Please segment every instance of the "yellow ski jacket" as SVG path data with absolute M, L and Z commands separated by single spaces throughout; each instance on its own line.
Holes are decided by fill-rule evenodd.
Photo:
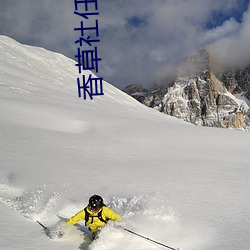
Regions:
M 121 221 L 121 217 L 112 210 L 109 208 L 105 206 L 103 206 L 99 211 L 95 212 L 91 211 L 88 207 L 85 208 L 89 214 L 89 217 L 87 221 L 85 221 L 86 224 L 92 233 L 94 233 L 96 232 L 106 224 L 105 221 L 111 220 L 120 222 Z M 85 220 L 85 210 L 83 209 L 73 216 L 67 221 L 67 224 L 69 224 L 73 225 L 82 220 Z M 101 221 L 98 217 L 98 214 L 99 216 L 101 211 L 101 216 L 102 220 Z

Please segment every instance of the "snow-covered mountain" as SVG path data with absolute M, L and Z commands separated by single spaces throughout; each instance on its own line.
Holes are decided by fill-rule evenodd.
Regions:
M 148 91 L 145 90 L 141 91 L 133 85 L 124 89 L 125 92 L 133 96 L 139 101 L 164 113 L 181 119 L 194 124 L 212 127 L 234 128 L 241 129 L 249 129 L 250 125 L 250 109 L 247 103 L 250 103 L 248 99 L 250 87 L 249 67 L 241 70 L 227 71 L 223 73 L 215 71 L 212 64 L 208 50 L 204 49 L 188 58 L 177 70 L 177 77 L 171 86 L 158 86 L 154 87 Z
M 53 249 L 112 250 L 163 249 L 160 246 L 122 230 L 109 225 L 102 231 L 99 238 L 92 244 L 84 234 L 84 222 L 68 230 L 62 239 L 49 239 L 35 220 L 39 220 L 52 229 L 59 220 L 58 215 L 68 218 L 84 207 L 88 201 L 89 196 L 96 193 L 102 195 L 106 204 L 122 216 L 123 226 L 145 236 L 175 248 L 180 247 L 186 250 L 233 250 L 237 249 L 248 250 L 250 245 L 249 234 L 250 203 L 249 198 L 250 193 L 249 148 L 250 134 L 242 131 L 214 129 L 195 126 L 165 115 L 138 102 L 131 97 L 104 81 L 104 95 L 85 100 L 78 97 L 77 81 L 78 73 L 74 61 L 56 53 L 39 48 L 22 45 L 8 37 L 0 36 L 0 201 L 1 221 L 0 248 L 6 250 L 21 249 Z M 92 72 L 83 72 L 87 77 Z

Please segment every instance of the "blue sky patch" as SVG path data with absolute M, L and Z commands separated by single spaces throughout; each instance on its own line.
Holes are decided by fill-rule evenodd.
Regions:
M 136 16 L 132 16 L 128 18 L 127 19 L 127 23 L 130 27 L 134 27 L 136 28 L 146 25 L 146 17 L 142 17 L 138 16 L 134 15 Z
M 231 19 L 229 18 L 233 18 L 239 23 L 241 23 L 244 12 L 248 9 L 249 0 L 239 0 L 238 3 L 237 9 L 232 10 L 230 13 L 226 13 L 222 11 L 224 10 L 219 11 L 215 11 L 212 15 L 209 21 L 205 24 L 206 29 L 212 29 L 222 25 L 225 21 Z

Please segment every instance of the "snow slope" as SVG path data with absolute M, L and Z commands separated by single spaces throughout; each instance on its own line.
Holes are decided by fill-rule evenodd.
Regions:
M 250 136 L 248 132 L 199 127 L 188 124 L 143 106 L 132 98 L 105 82 L 104 87 L 104 96 L 95 96 L 93 100 L 78 98 L 77 81 L 77 70 L 75 62 L 61 55 L 39 48 L 22 45 L 7 37 L 0 36 L 0 198 L 1 224 L 0 249 L 47 249 L 134 250 L 141 249 L 146 250 L 163 249 L 157 245 L 109 225 L 102 232 L 99 238 L 92 245 L 84 233 L 85 229 L 83 223 L 69 229 L 63 239 L 49 239 L 35 220 L 39 220 L 53 229 L 59 219 L 57 215 L 68 218 L 84 207 L 87 203 L 89 196 L 96 193 L 102 195 L 107 205 L 113 209 L 123 217 L 122 226 L 172 247 L 180 247 L 186 250 L 209 250 L 216 249 L 225 250 L 250 250 L 250 200 L 250 182 L 249 149 Z M 86 76 L 92 72 L 85 72 Z

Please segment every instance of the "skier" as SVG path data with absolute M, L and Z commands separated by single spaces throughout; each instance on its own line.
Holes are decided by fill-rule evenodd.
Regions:
M 97 195 L 94 195 L 89 198 L 89 203 L 86 207 L 70 218 L 67 222 L 67 224 L 71 225 L 75 224 L 81 220 L 85 220 L 85 224 L 89 229 L 92 233 L 92 238 L 94 239 L 97 235 L 102 227 L 104 227 L 106 223 L 110 220 L 119 222 L 121 221 L 121 217 L 112 210 L 110 208 L 106 207 L 101 196 Z

